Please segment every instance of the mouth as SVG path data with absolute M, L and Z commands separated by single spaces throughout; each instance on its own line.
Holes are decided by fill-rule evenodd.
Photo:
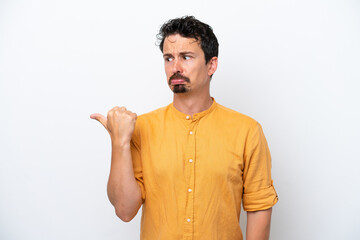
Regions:
M 173 85 L 180 85 L 188 83 L 190 83 L 190 79 L 188 77 L 184 76 L 181 74 L 177 72 L 178 73 L 174 73 L 169 79 L 169 83 L 168 81 L 169 85 L 175 86 Z
M 171 85 L 185 84 L 187 82 L 185 80 L 181 79 L 172 79 L 171 81 Z

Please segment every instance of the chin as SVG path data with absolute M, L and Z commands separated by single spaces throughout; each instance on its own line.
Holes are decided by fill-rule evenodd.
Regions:
M 185 93 L 189 92 L 189 87 L 188 89 L 185 85 L 181 84 L 182 85 L 174 85 L 171 89 L 174 93 L 179 94 Z

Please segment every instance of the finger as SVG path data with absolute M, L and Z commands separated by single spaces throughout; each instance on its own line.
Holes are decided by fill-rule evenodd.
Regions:
M 118 110 L 124 112 L 122 111 L 127 111 L 126 107 L 122 106 L 121 107 L 117 106 L 116 106 L 112 109 L 111 110 L 113 111 Z
M 136 120 L 137 118 L 137 114 L 130 111 L 126 111 L 126 113 Z
M 98 113 L 93 113 L 95 114 L 91 114 L 90 117 L 90 118 L 94 119 L 98 121 L 107 129 L 107 118 L 102 115 Z

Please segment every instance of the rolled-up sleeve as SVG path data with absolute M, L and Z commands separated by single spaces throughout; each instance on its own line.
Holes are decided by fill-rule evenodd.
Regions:
M 277 203 L 278 197 L 273 185 L 273 181 L 271 177 L 271 157 L 267 142 L 260 124 L 258 122 L 249 132 L 246 143 L 244 154 L 243 186 L 243 207 L 245 211 L 253 211 L 264 210 L 270 208 Z
M 132 136 L 131 143 L 131 154 L 132 158 L 134 175 L 137 182 L 141 189 L 141 194 L 143 204 L 144 202 L 146 197 L 144 184 L 143 179 L 142 163 L 141 158 L 141 143 L 139 125 L 139 119 L 135 125 L 135 129 Z

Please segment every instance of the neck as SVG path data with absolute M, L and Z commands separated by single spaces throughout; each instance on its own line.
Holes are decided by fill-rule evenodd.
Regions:
M 197 95 L 197 96 L 193 94 L 189 95 L 185 93 L 179 94 L 174 94 L 173 100 L 173 104 L 176 109 L 188 115 L 192 115 L 206 110 L 211 107 L 213 100 L 212 101 L 209 91 L 207 94 Z

